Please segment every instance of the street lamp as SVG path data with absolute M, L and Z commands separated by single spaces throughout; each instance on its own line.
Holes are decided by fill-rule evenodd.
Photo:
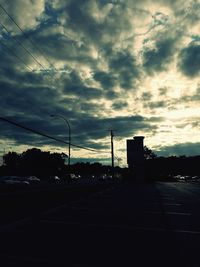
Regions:
M 70 152 L 71 148 L 71 128 L 69 123 L 67 119 L 61 115 L 51 115 L 51 117 L 57 117 L 63 119 L 66 123 L 68 127 L 68 165 L 70 165 L 70 158 L 71 150 Z

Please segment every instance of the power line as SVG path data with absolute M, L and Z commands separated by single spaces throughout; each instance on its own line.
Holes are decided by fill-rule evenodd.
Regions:
M 29 41 L 32 45 L 34 47 L 40 52 L 45 59 L 51 66 L 53 65 L 50 61 L 44 54 L 42 50 L 43 49 L 40 49 L 37 45 L 36 46 L 30 38 L 23 30 L 19 25 L 14 19 L 2 5 L 0 3 L 0 8 L 5 12 L 10 19 L 17 27 Z
M 53 137 L 44 133 L 38 131 L 22 125 L 13 121 L 10 120 L 6 118 L 0 117 L 0 121 L 1 120 L 8 123 L 16 126 L 23 129 L 39 135 L 56 141 L 61 143 L 68 144 L 69 144 L 69 143 L 58 138 Z M 82 149 L 94 152 L 101 153 L 109 153 L 106 151 L 101 151 L 85 147 L 77 145 L 70 143 L 71 145 L 72 146 Z
M 14 40 L 29 54 L 39 66 L 40 66 L 46 71 L 45 67 L 38 61 L 36 57 L 32 55 L 32 53 L 21 43 L 23 42 L 21 42 L 16 38 L 12 35 L 11 35 Z M 0 22 L 0 25 L 5 29 L 8 34 L 10 34 L 10 33 L 6 26 Z
M 11 49 L 5 44 L 1 41 L 1 40 L 0 38 L 0 42 L 5 48 L 6 46 L 6 49 L 20 61 L 26 66 L 26 68 L 30 70 L 31 71 L 33 71 L 33 69 L 26 64 L 19 56 L 14 53 L 12 49 Z

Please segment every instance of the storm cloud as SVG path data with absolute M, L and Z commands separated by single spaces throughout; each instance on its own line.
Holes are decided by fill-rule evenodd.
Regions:
M 184 155 L 186 156 L 199 155 L 200 145 L 200 143 L 196 143 L 186 142 L 188 143 L 183 143 L 174 145 L 172 146 L 168 146 L 162 147 L 162 150 L 157 152 L 159 156 L 177 156 Z
M 110 142 L 108 129 L 115 129 L 119 136 L 124 140 L 138 134 L 146 136 L 149 146 L 158 147 L 163 147 L 162 141 L 167 139 L 168 150 L 173 152 L 176 147 L 169 144 L 174 140 L 178 126 L 176 120 L 184 123 L 187 116 L 188 128 L 183 130 L 182 141 L 185 145 L 192 135 L 192 142 L 198 142 L 195 133 L 199 132 L 198 124 L 194 120 L 194 114 L 199 113 L 199 75 L 200 71 L 199 18 L 200 4 L 199 0 L 187 2 L 182 0 L 172 1 L 156 0 L 152 1 L 90 0 L 48 0 L 28 1 L 22 0 L 10 1 L 0 0 L 0 51 L 1 55 L 0 68 L 0 103 L 1 109 L 0 116 L 11 119 L 26 126 L 62 139 L 66 140 L 68 129 L 64 121 L 58 118 L 61 115 L 69 121 L 72 129 L 72 139 L 74 143 L 101 150 L 109 150 Z M 12 143 L 14 150 L 18 151 L 19 146 L 36 144 L 40 147 L 56 148 L 63 149 L 64 144 L 56 144 L 52 141 L 16 128 L 1 121 L 0 145 Z M 87 158 L 87 155 L 80 155 L 77 148 L 74 152 L 74 158 Z M 125 151 L 125 141 L 115 150 Z M 184 147 L 185 152 L 191 153 L 190 145 Z M 50 118 L 51 114 L 58 115 L 56 119 Z M 124 162 L 127 155 L 123 154 Z M 198 153 L 194 148 L 193 153 Z
M 155 72 L 157 72 L 167 70 L 167 68 L 169 65 L 176 51 L 175 46 L 175 40 L 170 38 L 166 39 L 160 40 L 159 39 L 156 43 L 154 48 L 145 48 L 143 54 L 143 65 L 146 71 L 150 73 Z
M 187 47 L 182 49 L 179 55 L 179 67 L 183 74 L 188 76 L 190 77 L 194 77 L 199 75 L 200 71 L 200 42 L 198 43 L 193 43 L 191 44 Z

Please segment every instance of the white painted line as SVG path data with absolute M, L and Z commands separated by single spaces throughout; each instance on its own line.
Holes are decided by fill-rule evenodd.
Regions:
M 54 266 L 62 264 L 62 266 L 64 266 L 63 264 L 66 264 L 66 266 L 81 267 L 90 267 L 92 266 L 84 263 L 83 264 L 75 263 L 70 262 L 62 261 L 62 257 L 61 259 L 56 258 L 56 259 L 53 258 L 49 259 L 43 258 L 43 259 L 35 257 L 26 256 L 5 254 L 0 254 L 0 258 L 8 261 L 9 260 L 20 260 L 27 261 L 32 264 L 34 263 L 35 265 L 33 266 L 36 266 L 36 264 L 46 264 L 43 266 L 53 266 L 52 264 L 56 264 Z M 49 265 L 46 265 L 47 264 Z
M 178 233 L 191 234 L 200 234 L 200 231 L 196 231 L 184 230 L 174 230 L 174 232 Z
M 31 257 L 23 256 L 14 255 L 0 254 L 1 259 L 3 258 L 9 260 L 9 259 L 14 260 L 19 260 L 28 261 L 32 263 L 39 264 L 39 263 L 42 264 L 40 263 L 45 264 L 51 264 L 52 262 L 52 260 L 48 260 L 34 257 L 35 258 Z
M 161 199 L 166 200 L 176 200 L 172 197 L 164 197 Z
M 88 227 L 94 227 L 109 228 L 118 229 L 122 229 L 126 230 L 130 228 L 130 226 L 124 225 L 116 225 L 100 224 L 84 223 L 64 221 L 48 220 L 40 220 L 40 223 L 52 224 L 63 225 L 75 226 Z
M 80 207 L 71 206 L 73 207 L 69 207 L 69 211 L 70 209 L 75 210 L 77 210 L 80 211 L 78 210 L 83 211 L 88 211 L 90 209 L 86 208 Z
M 169 206 L 181 206 L 183 204 L 177 203 L 163 203 L 164 205 Z
M 160 201 L 153 201 L 149 202 L 145 202 L 144 204 L 150 205 L 153 204 L 151 205 L 157 204 L 155 205 L 160 205 Z
M 90 224 L 84 223 L 86 224 L 75 222 L 56 221 L 46 220 L 42 220 L 41 223 L 55 224 L 66 225 L 78 226 L 85 227 L 94 227 L 109 228 L 127 230 L 132 231 L 130 230 L 136 231 L 140 230 L 141 231 L 146 231 L 165 232 L 169 232 L 185 234 L 189 234 L 200 235 L 200 231 L 187 230 L 162 228 L 154 227 L 141 227 L 124 225 L 120 226 L 121 225 L 114 225 L 96 224 Z
M 175 229 L 159 228 L 142 227 L 141 227 L 137 227 L 138 230 L 147 231 L 163 232 L 167 232 L 171 231 L 169 232 L 179 233 L 188 234 L 192 234 L 199 235 L 200 233 L 200 231 L 186 230 Z
M 71 207 L 69 206 L 73 204 L 78 204 L 87 199 L 83 197 L 81 197 L 81 198 L 67 202 L 68 203 L 60 204 L 60 205 L 53 208 L 49 208 L 46 210 L 42 211 L 39 215 L 40 216 L 35 215 L 37 216 L 30 215 L 24 218 L 20 219 L 16 221 L 12 221 L 12 222 L 6 224 L 0 225 L 0 232 L 11 231 L 15 229 L 24 225 L 31 224 L 32 224 L 35 219 L 38 221 L 40 221 L 40 217 L 49 215 L 63 210 L 63 209 L 67 209 Z M 92 194 L 92 193 L 88 195 L 89 196 L 93 195 Z
M 32 223 L 33 221 L 33 217 L 29 216 L 31 217 L 27 217 L 13 222 L 11 222 L 5 225 L 0 225 L 0 233 L 2 232 L 4 233 L 6 231 L 10 231 L 22 226 L 24 226 Z
M 177 212 L 165 212 L 165 214 L 172 215 L 178 215 L 187 216 L 191 216 L 191 213 L 187 213 Z
M 166 232 L 170 230 L 167 229 L 165 228 L 155 228 L 151 227 L 153 228 L 149 227 L 136 227 L 137 230 L 148 231 L 162 232 Z
M 161 211 L 157 212 L 152 211 L 151 213 L 151 211 L 146 213 L 153 214 L 158 214 L 162 215 L 160 214 L 174 215 L 190 216 L 191 216 L 191 213 L 187 213 L 177 212 L 167 212 L 163 211 L 165 212 L 159 212 Z

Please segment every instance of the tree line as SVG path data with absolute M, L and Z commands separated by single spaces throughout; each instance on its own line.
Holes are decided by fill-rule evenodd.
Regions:
M 112 174 L 113 172 L 111 166 L 102 165 L 101 163 L 78 162 L 69 166 L 65 163 L 67 158 L 66 154 L 62 153 L 52 153 L 48 151 L 42 151 L 36 148 L 33 148 L 21 153 L 9 152 L 3 156 L 3 164 L 0 168 L 0 175 L 29 176 L 33 175 L 45 180 L 53 176 L 58 176 L 61 178 L 65 178 L 68 174 L 72 173 L 86 177 L 93 175 L 98 176 L 102 174 Z M 183 156 L 157 157 L 151 149 L 144 147 L 144 153 L 145 159 L 143 167 L 145 172 L 146 179 L 151 181 L 158 180 L 170 180 L 174 176 L 179 174 L 182 175 L 200 176 L 200 156 L 189 156 L 191 157 Z M 130 178 L 134 177 L 134 169 L 132 174 L 125 168 L 115 167 L 113 171 L 126 177 L 130 175 Z
M 111 166 L 106 166 L 99 163 L 93 163 L 85 162 L 87 163 L 80 162 L 70 165 L 65 164 L 67 158 L 65 153 L 52 153 L 39 150 L 41 149 L 33 148 L 27 150 L 23 153 L 9 152 L 3 156 L 3 164 L 0 168 L 0 175 L 28 176 L 32 176 L 33 175 L 38 177 L 44 180 L 54 176 L 57 176 L 61 178 L 64 178 L 71 173 L 85 177 L 89 175 L 111 174 L 112 172 Z M 122 169 L 118 167 L 115 167 L 115 171 L 119 173 Z
M 156 157 L 145 161 L 145 170 L 147 179 L 154 180 L 168 180 L 173 179 L 174 176 L 179 175 L 200 176 L 200 156 L 190 156 L 188 157 L 184 155 L 180 156 L 160 157 Z

